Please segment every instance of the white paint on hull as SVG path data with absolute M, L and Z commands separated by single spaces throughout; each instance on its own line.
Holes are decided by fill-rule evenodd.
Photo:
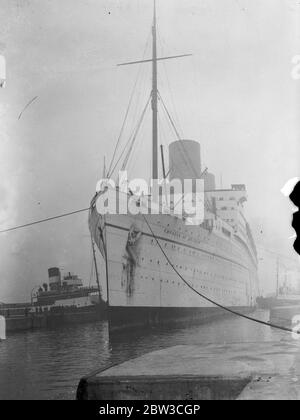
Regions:
M 146 217 L 170 261 L 188 283 L 201 293 L 225 306 L 254 306 L 257 294 L 257 268 L 253 251 L 234 237 L 228 238 L 218 231 L 209 231 L 200 226 L 188 226 L 180 219 L 173 216 L 150 215 Z M 208 307 L 213 305 L 192 291 L 177 275 L 158 246 L 142 216 L 114 215 L 105 215 L 105 235 L 107 243 L 109 306 L 138 307 Z M 136 246 L 137 263 L 132 280 L 132 290 L 128 293 L 128 283 L 126 273 L 124 269 L 127 259 L 126 245 L 129 231 L 133 225 L 143 233 Z M 90 229 L 100 250 L 103 249 L 98 228 L 99 224 L 103 225 L 103 220 L 94 208 L 90 215 Z

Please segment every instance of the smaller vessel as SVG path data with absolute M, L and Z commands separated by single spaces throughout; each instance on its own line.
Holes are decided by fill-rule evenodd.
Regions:
M 32 297 L 29 313 L 33 315 L 45 314 L 47 318 L 47 324 L 55 324 L 56 321 L 63 322 L 73 322 L 96 319 L 104 315 L 106 308 L 106 304 L 102 297 L 101 288 L 98 283 L 98 287 L 92 286 L 84 287 L 82 280 L 77 275 L 70 272 L 66 275 L 62 276 L 59 267 L 53 267 L 48 269 L 48 283 L 43 283 Z
M 36 287 L 32 290 L 30 303 L 14 303 L 0 304 L 0 340 L 1 338 L 1 316 L 4 320 L 7 332 L 22 330 L 36 329 L 59 326 L 63 324 L 77 324 L 89 321 L 95 321 L 105 319 L 106 317 L 107 303 L 102 299 L 102 295 L 97 272 L 97 286 L 92 286 L 84 287 L 82 280 L 75 274 L 69 273 L 66 275 L 62 276 L 59 267 L 53 267 L 48 269 L 48 282 Z

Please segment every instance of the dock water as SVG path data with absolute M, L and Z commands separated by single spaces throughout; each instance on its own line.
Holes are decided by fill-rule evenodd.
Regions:
M 265 351 L 261 350 L 262 355 L 256 357 L 261 358 L 267 357 L 271 346 L 271 353 L 279 353 L 278 363 L 285 364 L 294 353 L 293 347 L 297 342 L 289 333 L 233 316 L 198 325 L 170 328 L 151 329 L 140 331 L 127 331 L 123 334 L 110 335 L 107 321 L 92 322 L 81 324 L 75 323 L 52 328 L 45 328 L 21 331 L 17 333 L 7 333 L 7 339 L 0 342 L 0 399 L 75 399 L 80 378 L 86 378 L 90 384 L 91 376 L 89 372 L 108 370 L 111 365 L 117 366 L 150 353 L 178 346 L 201 347 L 206 346 L 219 348 L 218 358 L 222 361 L 223 355 L 231 345 L 246 347 L 252 343 L 259 343 L 260 348 L 265 347 Z M 266 382 L 269 388 L 277 386 L 285 387 L 285 376 L 264 377 L 259 373 L 253 383 L 247 381 L 243 389 L 245 378 L 225 386 L 235 390 L 233 395 L 226 396 L 220 388 L 219 379 L 215 381 L 215 388 L 211 392 L 210 399 L 222 394 L 222 398 L 246 398 L 242 391 L 251 392 L 247 385 L 257 390 Z M 269 311 L 258 310 L 251 316 L 269 322 Z M 282 352 L 278 351 L 282 342 L 286 344 Z M 203 390 L 202 398 L 209 398 L 208 391 L 205 395 Z M 295 373 L 291 378 L 295 381 L 299 375 Z M 240 350 L 236 350 L 235 356 L 240 357 Z M 246 359 L 241 362 L 248 364 Z
M 169 347 L 158 351 L 154 351 L 84 377 L 80 380 L 77 391 L 77 399 L 84 400 L 226 400 L 234 399 L 245 400 L 266 400 L 271 399 L 296 400 L 300 399 L 300 342 L 294 322 L 296 315 L 300 325 L 300 305 L 284 305 L 270 309 L 269 322 L 285 327 L 294 328 L 294 333 L 287 333 L 279 340 L 261 341 L 215 344 L 179 345 Z

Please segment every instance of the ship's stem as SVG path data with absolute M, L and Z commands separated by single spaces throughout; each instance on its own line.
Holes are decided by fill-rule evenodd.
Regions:
M 94 264 L 96 277 L 97 286 L 98 290 L 99 300 L 99 304 L 101 303 L 101 299 L 102 297 L 100 284 L 99 280 L 99 276 L 97 263 L 95 249 L 93 238 L 91 237 L 92 244 L 92 248 Z

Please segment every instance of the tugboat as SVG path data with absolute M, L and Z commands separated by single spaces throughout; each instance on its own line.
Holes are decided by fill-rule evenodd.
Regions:
M 98 287 L 93 286 L 83 287 L 82 279 L 77 275 L 70 272 L 66 275 L 62 276 L 59 267 L 53 267 L 48 269 L 48 276 L 49 282 L 42 285 L 32 297 L 31 307 L 29 313 L 34 317 L 43 314 L 47 321 L 47 325 L 53 325 L 64 322 L 71 323 L 100 319 L 104 316 L 106 309 L 106 303 L 102 297 L 101 288 L 98 283 Z

